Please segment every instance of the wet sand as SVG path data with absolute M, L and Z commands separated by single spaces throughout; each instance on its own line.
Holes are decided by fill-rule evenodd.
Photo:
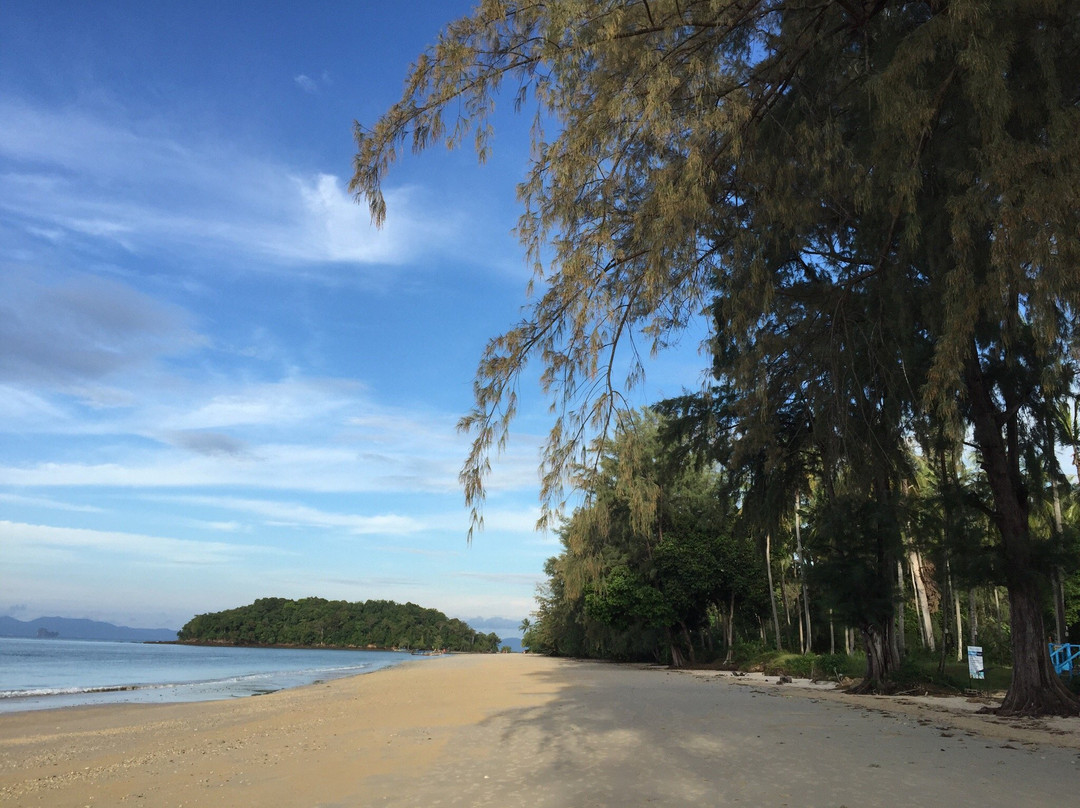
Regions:
M 115 705 L 0 715 L 0 806 L 20 806 L 197 806 L 330 808 L 340 806 L 674 806 L 731 805 L 784 806 L 1015 806 L 1074 803 L 1080 776 L 1080 720 L 1010 721 L 974 714 L 980 703 L 935 699 L 852 697 L 832 691 L 756 680 L 518 655 L 453 656 L 420 661 L 363 676 L 233 701 L 170 705 Z

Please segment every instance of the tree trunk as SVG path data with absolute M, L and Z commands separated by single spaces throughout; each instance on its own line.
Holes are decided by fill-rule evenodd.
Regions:
M 950 553 L 950 530 L 952 526 L 952 517 L 946 490 L 949 481 L 954 475 L 949 473 L 944 442 L 938 448 L 939 470 L 939 484 L 941 488 L 944 516 L 942 531 L 942 543 L 944 559 L 944 568 L 941 581 L 942 598 L 940 606 L 942 633 L 942 645 L 938 668 L 938 675 L 943 676 L 945 672 L 946 658 L 951 637 L 948 616 L 948 604 L 954 593 L 949 559 Z M 962 633 L 957 633 L 956 638 L 956 649 L 959 658 L 962 642 Z
M 727 649 L 726 653 L 725 664 L 731 664 L 733 653 L 734 621 L 735 599 L 734 589 L 730 595 L 728 618 L 726 622 L 726 645 Z
M 781 571 L 780 590 L 782 601 L 783 610 L 785 615 L 785 625 L 787 629 L 786 636 L 790 641 L 791 635 L 790 629 L 791 625 L 791 609 L 790 602 L 787 595 L 786 584 L 786 571 L 782 558 L 781 563 Z
M 909 552 L 909 570 L 911 578 L 913 593 L 913 601 L 916 613 L 919 640 L 923 649 L 928 648 L 926 633 L 923 623 L 923 609 L 921 603 L 921 594 L 916 577 L 916 572 L 913 553 Z
M 671 667 L 676 668 L 681 668 L 685 667 L 685 662 L 680 653 L 675 643 L 673 641 L 670 646 L 671 662 Z
M 978 621 L 976 597 L 975 589 L 971 588 L 968 596 L 969 604 L 969 640 L 971 645 L 978 646 Z
M 894 652 L 895 644 L 889 635 L 892 631 L 892 620 L 883 625 L 864 624 L 860 629 L 864 642 L 867 664 L 866 673 L 862 681 L 849 692 L 856 693 L 871 693 L 882 692 L 888 690 L 891 673 L 899 667 L 899 660 L 895 658 Z
M 805 641 L 802 646 L 802 653 L 807 654 L 812 653 L 812 632 L 806 571 L 806 562 L 801 541 L 801 529 L 799 509 L 799 495 L 796 491 L 794 519 L 797 549 L 799 557 L 801 587 L 805 625 Z
M 911 551 L 909 558 L 913 574 L 913 580 L 920 617 L 920 629 L 925 646 L 932 654 L 936 649 L 936 645 L 929 605 L 929 601 L 926 592 L 921 557 L 917 551 Z
M 1005 715 L 1080 715 L 1080 703 L 1065 687 L 1050 661 L 1048 645 L 1042 629 L 1042 600 L 1037 589 L 1028 590 L 1018 586 L 1009 590 L 1010 616 L 1014 649 L 1012 683 L 997 713 Z M 1017 657 L 1016 648 L 1030 648 L 1034 651 L 1025 658 Z
M 906 601 L 905 578 L 902 560 L 897 559 L 897 598 L 894 606 L 897 622 L 896 634 L 898 655 L 902 658 L 906 655 Z
M 686 666 L 686 659 L 681 652 L 678 646 L 678 635 L 669 628 L 666 629 L 667 639 L 671 657 L 671 667 L 676 668 L 682 668 Z
M 995 505 L 993 519 L 1001 536 L 1010 608 L 1013 672 L 1010 688 L 997 712 L 1002 715 L 1080 715 L 1080 700 L 1066 689 L 1051 665 L 1042 614 L 1038 570 L 1032 557 L 1028 497 L 1020 472 L 1018 408 L 1008 408 L 1005 413 L 999 411 L 984 378 L 975 345 L 971 344 L 964 372 L 975 440 Z M 1004 438 L 999 424 L 1005 424 L 1006 433 Z
M 801 606 L 799 609 L 798 632 L 800 653 L 805 653 L 805 642 L 804 625 L 801 614 Z
M 942 638 L 938 664 L 938 675 L 943 677 L 945 670 L 947 657 L 951 639 L 951 632 L 948 614 L 948 601 L 951 594 L 951 576 L 948 571 L 949 567 L 947 559 L 942 568 L 940 587 L 942 594 L 939 612 Z
M 776 651 L 782 651 L 782 646 L 773 579 L 771 560 L 771 535 L 769 531 L 766 533 L 765 554 L 766 560 L 772 617 L 775 635 Z
M 1064 585 L 1064 574 L 1060 565 L 1055 565 L 1052 574 L 1052 587 L 1054 604 L 1056 631 L 1056 642 L 1061 643 L 1067 642 L 1067 630 L 1065 614 Z M 1063 548 L 1063 519 L 1060 499 L 1056 480 L 1051 477 L 1056 543 L 1059 550 Z
M 956 662 L 962 662 L 965 658 L 963 644 L 962 616 L 959 592 L 953 587 L 953 593 L 956 628 L 957 648 L 957 653 Z
M 1068 627 L 1065 616 L 1065 577 L 1063 569 L 1060 565 L 1055 567 L 1053 580 L 1055 585 L 1055 615 L 1057 624 L 1059 628 L 1058 643 L 1065 643 L 1069 642 Z
M 691 634 L 685 623 L 680 623 L 681 631 L 682 636 L 686 644 L 687 659 L 690 665 L 696 664 L 696 657 Z

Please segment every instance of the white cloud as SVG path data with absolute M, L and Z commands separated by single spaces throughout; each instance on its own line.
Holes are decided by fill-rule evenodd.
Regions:
M 9 426 L 16 425 L 23 430 L 36 429 L 46 425 L 54 425 L 68 420 L 69 416 L 65 410 L 43 396 L 31 391 L 17 386 L 0 384 L 0 422 Z
M 329 88 L 333 83 L 333 77 L 327 70 L 323 70 L 317 79 L 302 73 L 295 76 L 293 80 L 295 84 L 299 87 L 306 93 L 313 95 L 317 95 L 321 92 L 323 88 Z
M 364 515 L 333 512 L 291 502 L 216 496 L 179 496 L 163 498 L 168 501 L 242 512 L 257 516 L 267 524 L 295 527 L 344 528 L 354 534 L 405 534 L 417 532 L 423 528 L 423 523 L 413 517 L 391 514 Z
M 536 534 L 536 526 L 541 514 L 540 507 L 520 508 L 505 508 L 494 505 L 484 510 L 484 531 L 491 534 L 513 533 L 522 534 Z
M 236 562 L 249 553 L 275 552 L 271 548 L 234 545 L 220 542 L 194 541 L 138 534 L 0 521 L 0 545 L 3 549 L 6 563 L 15 563 L 44 552 L 64 551 L 106 553 L 125 558 L 172 565 L 218 565 Z
M 371 225 L 367 209 L 350 198 L 341 179 L 328 173 L 306 172 L 205 140 L 186 146 L 178 138 L 196 139 L 188 133 L 146 127 L 131 121 L 111 121 L 78 109 L 51 110 L 0 100 L 0 159 L 9 166 L 0 176 L 0 207 L 13 225 L 54 242 L 111 243 L 129 252 L 150 253 L 175 245 L 228 257 L 235 271 L 265 271 L 277 265 L 317 264 L 394 265 L 437 250 L 462 249 L 467 219 L 459 207 L 435 211 L 418 204 L 418 194 L 407 189 L 386 189 L 391 213 L 381 231 Z M 301 84 L 317 82 L 303 74 L 295 80 Z
M 294 81 L 301 89 L 310 94 L 315 94 L 319 92 L 319 85 L 315 80 L 304 74 L 300 74 L 294 77 Z
M 531 573 L 481 573 L 465 571 L 454 572 L 453 576 L 469 580 L 477 580 L 485 582 L 501 584 L 523 584 L 534 585 L 543 580 L 543 576 Z
M 87 513 L 102 513 L 103 509 L 97 506 L 74 504 L 47 497 L 29 496 L 0 492 L 0 501 L 19 506 L 37 507 L 63 511 Z
M 248 526 L 236 521 L 219 521 L 189 520 L 189 523 L 197 527 L 203 528 L 208 530 L 227 533 L 238 533 L 249 532 Z
M 381 462 L 373 462 L 355 447 L 332 444 L 319 425 L 304 424 L 306 443 L 257 442 L 250 445 L 243 454 L 180 451 L 168 446 L 138 445 L 128 449 L 118 446 L 109 451 L 115 457 L 107 461 L 72 462 L 59 460 L 0 465 L 0 484 L 29 488 L 48 487 L 200 488 L 210 486 L 257 487 L 275 491 L 288 490 L 315 492 L 457 492 L 457 454 L 429 449 L 427 455 L 420 453 L 408 435 L 393 446 L 379 446 L 385 457 Z
M 363 385 L 349 380 L 290 378 L 275 382 L 231 383 L 226 391 L 207 390 L 191 392 L 190 404 L 181 404 L 168 400 L 156 402 L 149 408 L 146 417 L 147 422 L 140 430 L 179 433 L 206 430 L 220 430 L 232 427 L 272 426 L 290 430 L 297 424 L 308 422 L 323 422 L 338 412 L 344 421 L 344 413 L 362 406 Z

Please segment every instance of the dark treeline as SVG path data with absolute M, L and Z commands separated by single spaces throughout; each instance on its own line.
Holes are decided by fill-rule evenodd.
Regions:
M 586 498 L 558 530 L 563 552 L 546 563 L 547 580 L 523 642 L 533 651 L 560 655 L 684 664 L 731 660 L 774 648 L 792 653 L 850 654 L 875 641 L 888 643 L 882 654 L 900 659 L 917 657 L 940 664 L 963 658 L 966 644 L 981 645 L 989 665 L 1010 664 L 1010 619 L 1003 561 L 990 516 L 980 504 L 987 484 L 969 456 L 910 442 L 902 466 L 908 471 L 888 505 L 850 495 L 853 487 L 824 479 L 811 451 L 801 455 L 779 441 L 772 456 L 740 456 L 724 430 L 724 411 L 717 399 L 690 397 L 661 403 L 622 425 L 602 452 L 598 465 L 580 470 L 579 482 Z M 1032 521 L 1038 555 L 1054 582 L 1043 591 L 1043 616 L 1055 640 L 1080 642 L 1080 587 L 1077 497 L 1046 479 Z M 887 687 L 894 665 L 876 682 L 867 675 L 866 688 Z M 887 556 L 881 552 L 882 540 L 890 542 Z
M 278 598 L 262 598 L 249 605 L 214 613 L 197 615 L 180 630 L 180 642 L 259 646 L 285 645 L 295 646 L 359 648 L 442 649 L 459 652 L 496 652 L 501 641 L 495 634 L 479 634 L 461 620 L 449 618 L 439 610 L 423 608 L 413 603 L 399 604 L 392 601 L 372 600 L 360 603 L 312 598 L 297 600 Z

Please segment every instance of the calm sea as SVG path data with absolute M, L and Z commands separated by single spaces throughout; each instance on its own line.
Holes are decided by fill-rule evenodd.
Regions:
M 67 640 L 0 638 L 0 713 L 90 704 L 129 702 L 174 702 L 225 699 L 266 693 L 330 679 L 372 672 L 414 658 L 402 652 L 264 648 L 231 648 Z

